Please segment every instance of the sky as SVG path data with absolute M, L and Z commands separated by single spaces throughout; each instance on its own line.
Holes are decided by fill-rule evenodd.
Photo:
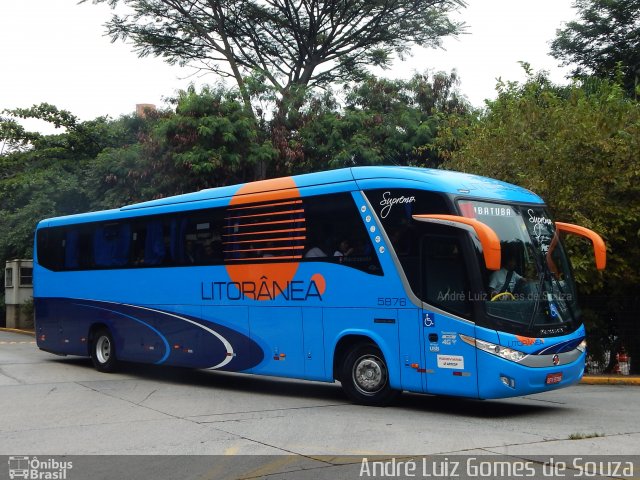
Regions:
M 109 19 L 110 9 L 106 5 L 77 4 L 77 0 L 0 0 L 0 111 L 7 108 L 26 107 L 43 102 L 68 110 L 83 121 L 106 115 L 114 118 L 134 112 L 136 103 L 149 103 L 162 107 L 164 100 L 190 84 L 216 84 L 219 79 L 212 74 L 202 76 L 191 69 L 171 66 L 156 57 L 139 58 L 131 46 L 121 42 L 112 43 L 104 34 L 104 23 Z M 523 81 L 524 73 L 518 61 L 527 61 L 536 70 L 547 70 L 552 80 L 563 84 L 569 70 L 548 54 L 550 41 L 555 37 L 556 30 L 577 16 L 570 0 L 467 0 L 468 6 L 453 17 L 467 23 L 467 33 L 456 39 L 446 38 L 442 49 L 414 49 L 414 55 L 383 74 L 390 78 L 408 78 L 413 72 L 457 70 L 461 81 L 460 90 L 474 106 L 482 106 L 485 99 L 495 98 L 495 87 L 498 76 L 506 81 Z M 33 121 L 26 127 L 51 134 L 52 128 Z

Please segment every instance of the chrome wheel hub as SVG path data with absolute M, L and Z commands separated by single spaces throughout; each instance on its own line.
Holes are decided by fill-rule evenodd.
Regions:
M 386 385 L 387 377 L 386 369 L 381 359 L 373 355 L 368 355 L 360 358 L 354 365 L 352 377 L 354 384 L 359 391 L 364 394 L 369 395 L 377 393 Z
M 111 355 L 111 343 L 109 338 L 105 336 L 101 336 L 97 341 L 96 346 L 96 356 L 99 363 L 104 364 L 108 362 Z

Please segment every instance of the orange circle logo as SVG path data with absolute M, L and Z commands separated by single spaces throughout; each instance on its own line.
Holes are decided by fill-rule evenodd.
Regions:
M 326 290 L 326 281 L 324 277 L 319 273 L 315 273 L 311 278 L 311 282 L 315 283 L 316 288 L 320 295 L 324 295 L 324 294 Z
M 228 211 L 226 240 L 225 245 L 228 261 L 226 269 L 231 281 L 239 285 L 244 296 L 257 300 L 272 300 L 288 291 L 297 271 L 305 247 L 306 235 L 306 226 L 300 193 L 291 177 L 285 177 L 244 184 L 232 197 Z M 273 259 L 283 261 L 274 264 Z

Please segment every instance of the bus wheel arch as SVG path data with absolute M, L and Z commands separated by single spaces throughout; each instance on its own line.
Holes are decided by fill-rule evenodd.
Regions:
M 89 333 L 89 353 L 94 366 L 99 372 L 110 373 L 115 372 L 118 368 L 118 363 L 115 344 L 111 330 L 104 324 L 93 324 Z
M 388 366 L 382 351 L 376 343 L 368 337 L 360 335 L 348 335 L 340 339 L 336 347 L 334 357 L 334 377 L 339 380 L 346 395 L 356 403 L 374 406 L 385 406 L 392 402 L 400 392 L 390 387 L 390 382 Z

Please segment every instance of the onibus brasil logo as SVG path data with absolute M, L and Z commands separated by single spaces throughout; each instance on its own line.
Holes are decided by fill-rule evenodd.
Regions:
M 73 466 L 71 461 L 61 461 L 50 458 L 44 460 L 40 460 L 36 457 L 22 456 L 9 456 L 8 462 L 9 476 L 11 480 L 19 478 L 37 480 L 66 480 L 68 470 L 72 470 Z

